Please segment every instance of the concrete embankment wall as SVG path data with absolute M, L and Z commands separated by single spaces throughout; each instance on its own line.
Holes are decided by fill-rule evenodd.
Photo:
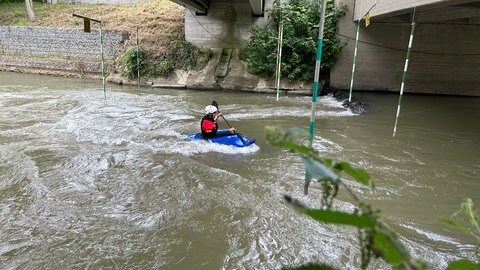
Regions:
M 480 24 L 439 24 L 417 23 L 406 75 L 404 93 L 419 93 L 476 96 L 480 96 Z M 399 92 L 400 90 L 411 29 L 411 25 L 407 23 L 377 23 L 373 20 L 372 24 L 366 28 L 362 19 L 355 72 L 353 90 L 375 90 Z M 352 70 L 352 64 L 355 45 L 356 25 L 352 20 L 352 14 L 353 0 L 341 0 L 348 5 L 347 15 L 340 20 L 338 27 L 338 33 L 347 44 L 339 54 L 337 62 L 331 71 L 331 87 L 343 89 L 349 89 Z
M 51 28 L 45 27 L 26 27 L 0 26 L 0 70 L 32 72 L 50 74 L 77 74 L 81 76 L 93 76 L 101 74 L 101 63 L 100 52 L 99 31 L 92 29 L 92 33 L 84 33 L 82 29 Z M 102 30 L 104 48 L 103 48 L 106 67 L 107 72 L 109 72 L 113 62 L 122 48 L 126 39 L 128 38 L 126 32 L 110 30 Z

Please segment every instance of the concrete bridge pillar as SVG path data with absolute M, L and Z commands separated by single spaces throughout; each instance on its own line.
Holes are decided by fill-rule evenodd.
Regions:
M 185 34 L 186 40 L 198 46 L 213 48 L 239 48 L 249 40 L 251 34 L 250 32 L 253 25 L 259 25 L 267 27 L 273 25 L 272 18 L 269 18 L 265 12 L 265 8 L 272 5 L 273 0 L 253 0 L 249 1 L 243 0 L 211 0 L 207 15 L 199 15 L 187 8 L 185 10 Z

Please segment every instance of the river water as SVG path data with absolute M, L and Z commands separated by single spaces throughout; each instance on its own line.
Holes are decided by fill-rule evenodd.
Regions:
M 274 95 L 212 91 L 169 90 L 108 85 L 106 101 L 99 82 L 73 79 L 6 73 L 0 73 L 0 268 L 7 269 L 274 269 L 311 262 L 325 262 L 343 269 L 359 269 L 356 229 L 320 224 L 296 213 L 283 203 L 282 195 L 289 194 L 313 207 L 318 207 L 321 193 L 317 185 L 313 184 L 309 196 L 303 196 L 304 167 L 297 155 L 269 146 L 265 141 L 264 126 L 275 125 L 285 130 L 294 127 L 308 128 L 311 102 L 309 97 L 283 96 L 277 102 Z M 374 193 L 346 179 L 347 184 L 363 199 L 382 211 L 383 220 L 398 232 L 412 254 L 430 264 L 433 269 L 444 269 L 448 262 L 457 258 L 473 256 L 475 240 L 444 226 L 438 220 L 454 213 L 464 198 L 469 197 L 480 204 L 480 98 L 404 95 L 397 135 L 391 138 L 398 96 L 391 94 L 354 93 L 354 98 L 370 105 L 363 115 L 353 115 L 332 97 L 319 97 L 314 147 L 327 157 L 348 161 L 367 170 L 376 184 Z M 184 140 L 186 134 L 197 131 L 204 106 L 216 100 L 229 123 L 242 133 L 258 138 L 256 145 L 243 149 Z M 347 210 L 352 208 L 351 200 L 342 191 L 334 208 Z M 371 269 L 390 269 L 383 261 L 374 260 Z M 221 129 L 228 126 L 223 122 L 219 122 Z

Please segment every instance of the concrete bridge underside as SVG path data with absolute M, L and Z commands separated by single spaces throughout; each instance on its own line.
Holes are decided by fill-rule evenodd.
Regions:
M 208 10 L 209 12 L 211 2 L 215 2 L 215 0 L 170 0 L 185 7 L 195 12 L 200 15 L 208 15 Z M 263 16 L 264 10 L 264 1 L 266 0 L 248 0 L 251 10 L 251 14 L 254 16 Z
M 349 89 L 356 30 L 356 23 L 360 20 L 361 24 L 353 90 L 372 90 L 399 91 L 405 64 L 406 53 L 409 41 L 412 19 L 416 25 L 404 91 L 414 93 L 430 93 L 480 96 L 480 1 L 463 0 L 335 0 L 337 6 L 346 5 L 346 14 L 339 22 L 337 32 L 340 39 L 345 43 L 345 47 L 337 56 L 337 62 L 331 71 L 330 86 L 341 89 Z M 272 6 L 273 0 L 211 0 L 173 0 L 187 7 L 185 11 L 185 34 L 187 40 L 199 46 L 214 48 L 240 48 L 249 40 L 251 27 L 256 24 L 265 27 L 276 27 L 265 11 Z M 370 25 L 366 27 L 362 18 L 370 9 Z M 193 3 L 204 8 L 192 8 Z
M 415 22 L 415 29 L 412 46 L 412 52 L 409 59 L 405 82 L 405 92 L 414 93 L 426 93 L 480 96 L 480 1 L 453 0 L 449 1 L 418 0 L 390 1 L 378 1 L 376 6 L 374 0 L 340 0 L 348 6 L 347 15 L 341 19 L 338 26 L 338 36 L 347 44 L 338 56 L 337 62 L 331 71 L 330 82 L 331 86 L 342 89 L 349 89 L 355 45 L 356 24 L 360 19 L 360 30 L 353 90 L 382 90 L 398 92 L 400 90 L 410 36 L 413 22 Z M 370 25 L 365 27 L 364 15 L 373 6 L 370 12 Z

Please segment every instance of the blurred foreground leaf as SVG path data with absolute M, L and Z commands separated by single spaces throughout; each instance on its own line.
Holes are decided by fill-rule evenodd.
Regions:
M 470 261 L 466 259 L 460 259 L 449 264 L 446 270 L 480 270 L 480 263 L 475 263 Z

